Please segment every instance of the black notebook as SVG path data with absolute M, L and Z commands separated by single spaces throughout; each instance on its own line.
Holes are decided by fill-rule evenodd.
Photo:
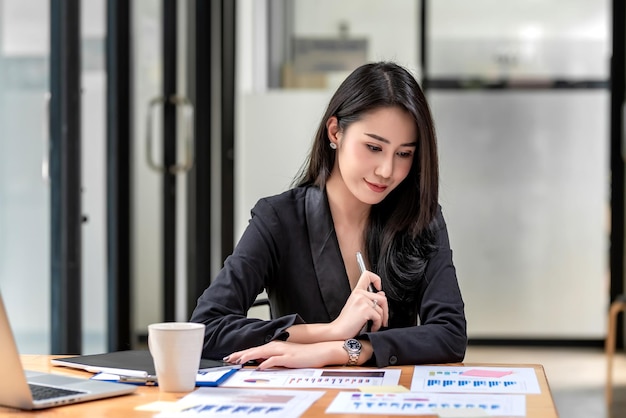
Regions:
M 93 372 L 97 372 L 106 369 L 118 369 L 145 372 L 149 375 L 156 375 L 152 357 L 149 350 L 126 350 L 101 354 L 87 355 L 82 355 L 71 357 L 64 357 L 51 360 L 51 364 L 58 366 L 63 366 L 81 369 Z M 219 367 L 232 367 L 233 365 L 222 361 L 207 359 L 201 359 L 199 369 L 205 369 Z

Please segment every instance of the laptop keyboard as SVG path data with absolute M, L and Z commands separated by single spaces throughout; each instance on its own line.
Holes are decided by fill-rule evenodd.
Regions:
M 33 400 L 43 400 L 72 395 L 85 393 L 86 392 L 64 389 L 55 387 L 45 386 L 32 384 L 28 383 L 33 396 Z

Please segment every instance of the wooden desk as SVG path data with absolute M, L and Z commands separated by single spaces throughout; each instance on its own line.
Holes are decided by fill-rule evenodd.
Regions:
M 157 401 L 175 401 L 181 398 L 186 394 L 179 394 L 161 393 L 157 387 L 140 386 L 134 394 L 108 399 L 94 401 L 30 412 L 20 411 L 8 408 L 0 407 L 0 417 L 53 417 L 57 416 L 70 417 L 152 417 L 157 412 L 145 411 L 135 411 L 136 407 Z M 533 395 L 526 395 L 526 405 L 527 417 L 538 418 L 556 418 L 558 415 L 544 370 L 541 365 L 518 364 L 482 364 L 462 363 L 454 366 L 490 366 L 513 367 L 530 367 L 535 370 L 541 390 L 541 394 Z M 50 365 L 50 359 L 59 356 L 37 355 L 22 355 L 21 359 L 25 369 L 36 370 L 88 378 L 91 374 L 84 371 Z M 337 394 L 337 390 L 323 389 L 327 392 L 306 411 L 303 417 L 318 417 L 324 415 L 325 411 Z M 401 366 L 402 373 L 399 384 L 410 389 L 413 366 Z M 334 413 L 332 416 L 341 416 Z

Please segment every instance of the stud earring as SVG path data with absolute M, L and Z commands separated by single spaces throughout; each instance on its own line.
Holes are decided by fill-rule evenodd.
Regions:
M 329 145 L 331 149 L 336 150 L 337 148 L 337 144 L 333 142 L 330 142 Z

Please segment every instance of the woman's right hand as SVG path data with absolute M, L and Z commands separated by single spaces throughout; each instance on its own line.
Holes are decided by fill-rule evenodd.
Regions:
M 333 332 L 338 338 L 343 339 L 353 338 L 359 334 L 368 321 L 372 321 L 371 331 L 375 332 L 388 325 L 388 306 L 387 299 L 383 291 L 379 291 L 375 293 L 367 291 L 369 285 L 371 284 L 377 289 L 381 289 L 381 280 L 379 276 L 374 273 L 369 271 L 365 271 L 361 275 L 356 285 L 338 317 L 331 323 Z

